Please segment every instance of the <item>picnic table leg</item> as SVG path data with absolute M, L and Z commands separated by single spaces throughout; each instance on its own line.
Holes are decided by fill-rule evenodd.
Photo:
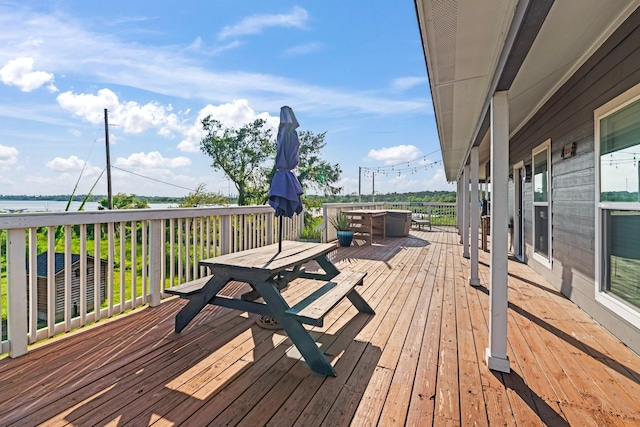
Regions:
M 290 308 L 286 302 L 282 297 L 274 284 L 267 282 L 263 282 L 254 285 L 266 303 L 270 310 L 272 315 L 281 325 L 293 343 L 300 352 L 310 369 L 315 373 L 328 376 L 336 376 L 337 374 L 333 367 L 328 361 L 309 333 L 301 323 L 285 314 L 285 310 Z
M 329 280 L 337 275 L 341 272 L 337 268 L 328 258 L 326 254 L 319 257 L 315 259 L 315 260 L 326 273 L 326 279 Z
M 175 332 L 178 333 L 182 331 L 190 322 L 228 282 L 229 278 L 216 275 L 211 278 L 203 288 L 201 292 L 186 297 L 189 301 L 180 311 L 176 316 L 175 321 Z
M 358 310 L 359 312 L 364 313 L 371 314 L 375 314 L 375 311 L 371 307 L 358 292 L 354 289 L 346 296 L 351 302 Z

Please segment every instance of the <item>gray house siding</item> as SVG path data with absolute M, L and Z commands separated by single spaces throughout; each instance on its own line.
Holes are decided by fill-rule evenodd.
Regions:
M 561 87 L 532 119 L 510 139 L 510 161 L 512 165 L 522 160 L 530 166 L 532 149 L 549 139 L 551 140 L 552 230 L 552 269 L 538 263 L 532 257 L 532 217 L 532 182 L 526 182 L 524 189 L 524 208 L 526 255 L 527 262 L 563 293 L 633 349 L 640 354 L 640 331 L 595 301 L 595 237 L 595 197 L 594 110 L 634 86 L 640 83 L 640 10 L 636 10 L 577 72 Z M 562 147 L 572 143 L 576 143 L 576 153 L 572 158 L 561 159 Z

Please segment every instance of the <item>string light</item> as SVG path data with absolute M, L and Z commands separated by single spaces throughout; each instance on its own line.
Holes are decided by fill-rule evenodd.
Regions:
M 432 169 L 438 165 L 442 164 L 442 160 L 435 161 L 419 166 L 411 165 L 412 162 L 421 161 L 426 161 L 426 156 L 407 162 L 405 167 L 405 163 L 372 168 L 364 167 L 360 167 L 360 169 L 365 178 L 371 178 L 376 176 L 374 175 L 381 175 L 385 177 L 392 176 L 390 175 L 396 173 L 399 178 L 406 174 L 416 174 L 420 171 L 426 171 Z

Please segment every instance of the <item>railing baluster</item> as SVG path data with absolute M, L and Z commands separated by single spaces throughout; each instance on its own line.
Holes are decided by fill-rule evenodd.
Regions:
M 64 332 L 71 330 L 71 319 L 72 315 L 71 311 L 72 289 L 71 277 L 72 267 L 72 253 L 71 225 L 64 225 L 64 240 L 65 244 L 64 255 L 64 303 L 63 307 L 64 315 Z
M 127 239 L 126 230 L 126 222 L 119 222 L 119 238 L 120 242 L 119 249 L 119 262 L 120 267 L 119 284 L 118 290 L 119 288 L 119 313 L 125 312 L 125 306 L 126 300 L 125 296 L 126 276 L 126 243 Z M 114 289 L 114 305 L 115 303 L 115 287 Z M 132 245 L 134 239 L 132 237 Z
M 114 295 L 114 273 L 115 251 L 115 244 L 114 231 L 115 225 L 112 221 L 107 224 L 108 240 L 108 257 L 107 255 L 108 262 L 107 266 L 108 268 L 108 272 L 106 280 L 107 292 L 107 317 L 111 317 L 113 315 Z
M 106 296 L 106 288 L 101 287 L 101 279 L 105 279 L 106 283 L 106 274 L 103 274 L 101 258 L 101 224 L 97 223 L 94 223 L 94 261 L 93 266 L 94 281 L 93 285 L 94 293 L 94 307 L 93 314 L 94 312 L 93 320 L 96 322 L 100 320 L 101 316 L 101 306 L 103 298 L 103 295 Z
M 150 221 L 141 221 L 142 243 L 142 250 L 141 265 L 142 263 L 141 278 L 142 283 L 141 286 L 141 300 L 140 304 L 138 304 L 135 297 L 137 289 L 134 288 L 134 301 L 133 308 L 139 305 L 143 305 L 146 303 L 147 287 L 149 272 L 148 236 L 148 228 L 150 225 Z M 158 241 L 157 244 L 161 244 Z
M 86 323 L 87 301 L 87 279 L 88 281 L 87 272 L 87 224 L 81 224 L 79 236 L 80 242 L 80 261 L 79 266 L 80 270 L 79 279 L 79 309 L 80 325 L 84 325 Z
M 183 231 L 183 219 L 177 219 L 177 235 L 178 261 L 178 267 L 177 274 L 179 283 L 184 279 L 183 272 L 183 246 L 182 242 L 183 234 L 182 229 Z
M 49 337 L 55 335 L 56 308 L 56 291 L 55 268 L 55 227 L 49 226 L 47 229 L 47 235 L 48 239 L 47 244 L 47 324 Z
M 172 218 L 170 221 L 169 233 L 170 233 L 169 255 L 170 259 L 170 267 L 169 265 L 170 270 L 169 287 L 174 286 L 177 284 L 175 281 L 175 224 L 176 220 Z
M 29 271 L 29 324 L 29 344 L 35 343 L 37 339 L 38 323 L 38 282 L 37 259 L 37 230 L 34 226 L 29 229 L 29 251 L 28 255 Z
M 162 271 L 162 258 L 164 258 L 164 251 L 161 244 L 162 240 L 162 233 L 164 233 L 164 225 L 162 220 L 151 220 L 150 243 L 150 261 L 149 270 L 150 278 L 149 282 L 150 292 L 150 299 L 149 304 L 153 307 L 158 306 L 160 303 L 164 287 Z

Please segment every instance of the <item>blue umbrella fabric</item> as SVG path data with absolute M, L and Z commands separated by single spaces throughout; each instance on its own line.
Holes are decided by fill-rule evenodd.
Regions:
M 292 109 L 287 106 L 282 106 L 280 114 L 280 121 L 277 138 L 277 152 L 275 160 L 276 171 L 272 180 L 269 195 L 269 203 L 275 210 L 275 215 L 280 217 L 285 216 L 289 218 L 293 217 L 294 213 L 298 214 L 302 212 L 303 208 L 301 197 L 303 190 L 299 181 L 292 171 L 299 164 L 299 158 L 298 153 L 300 145 L 296 129 L 299 125 Z

